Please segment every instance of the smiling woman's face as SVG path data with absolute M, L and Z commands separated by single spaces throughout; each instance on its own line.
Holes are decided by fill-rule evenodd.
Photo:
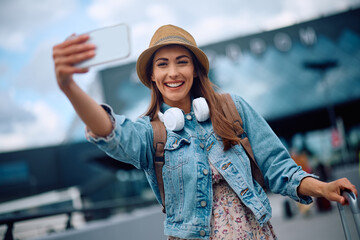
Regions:
M 165 103 L 173 107 L 177 107 L 184 110 L 186 112 L 190 112 L 191 102 L 190 92 L 195 75 L 194 66 L 191 54 L 186 48 L 179 45 L 171 45 L 160 48 L 155 54 L 153 60 L 153 72 L 151 78 L 156 84 L 163 97 Z

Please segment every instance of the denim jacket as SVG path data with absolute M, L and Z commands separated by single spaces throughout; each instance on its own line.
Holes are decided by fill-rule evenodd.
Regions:
M 271 218 L 271 207 L 265 191 L 252 177 L 251 172 L 250 160 L 241 145 L 236 145 L 224 153 L 223 148 L 223 143 L 214 132 L 210 120 L 198 123 L 192 109 L 189 114 L 185 114 L 185 128 L 177 132 L 167 130 L 167 140 L 165 148 L 165 164 L 163 168 L 163 176 L 165 192 L 166 214 L 164 225 L 164 235 L 186 238 L 208 239 L 211 233 L 210 223 L 212 212 L 212 180 L 210 163 L 215 167 L 243 202 L 254 214 L 261 226 Z M 305 172 L 295 164 L 284 146 L 265 121 L 245 100 L 238 96 L 231 95 L 243 120 L 243 126 L 249 138 L 255 158 L 263 174 L 267 186 L 271 192 L 288 196 L 301 203 L 307 204 L 312 202 L 311 197 L 297 195 L 297 189 L 302 179 L 308 176 L 314 176 Z M 149 117 L 142 117 L 134 122 L 121 115 L 115 115 L 110 107 L 102 105 L 113 120 L 114 128 L 110 135 L 106 137 L 93 137 L 87 134 L 87 138 L 110 156 L 121 161 L 132 164 L 137 168 L 145 171 L 149 183 L 157 199 L 161 203 L 153 161 L 154 156 L 153 139 L 153 133 Z M 162 110 L 163 112 L 170 107 L 163 103 Z

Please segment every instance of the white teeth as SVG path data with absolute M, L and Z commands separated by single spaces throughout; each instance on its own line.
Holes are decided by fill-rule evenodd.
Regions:
M 167 83 L 165 84 L 169 87 L 173 87 L 172 88 L 178 87 L 184 83 L 181 82 L 179 83 Z

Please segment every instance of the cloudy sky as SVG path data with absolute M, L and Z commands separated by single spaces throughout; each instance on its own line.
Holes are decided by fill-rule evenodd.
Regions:
M 262 1 L 226 0 L 218 1 L 212 0 L 202 1 L 184 0 L 180 1 L 112 0 L 32 0 L 0 0 L 0 152 L 19 150 L 29 148 L 59 144 L 65 140 L 75 118 L 75 114 L 66 98 L 57 88 L 51 54 L 53 45 L 61 42 L 72 33 L 82 33 L 98 28 L 125 22 L 130 28 L 131 43 L 132 47 L 130 57 L 117 63 L 122 64 L 130 61 L 134 61 L 141 51 L 146 48 L 153 33 L 159 26 L 170 23 L 183 27 L 192 33 L 200 46 L 226 39 L 278 28 L 322 16 L 346 10 L 360 5 L 360 0 L 282 0 Z M 96 99 L 101 100 L 96 93 L 91 91 L 90 87 L 94 81 L 96 72 L 107 65 L 95 68 L 85 75 L 75 77 L 80 85 Z

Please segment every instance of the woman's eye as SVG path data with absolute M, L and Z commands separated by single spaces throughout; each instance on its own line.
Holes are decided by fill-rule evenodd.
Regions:
M 177 62 L 180 64 L 187 64 L 189 62 L 185 60 L 181 60 Z
M 168 64 L 164 62 L 161 62 L 157 64 L 158 67 L 165 66 Z

